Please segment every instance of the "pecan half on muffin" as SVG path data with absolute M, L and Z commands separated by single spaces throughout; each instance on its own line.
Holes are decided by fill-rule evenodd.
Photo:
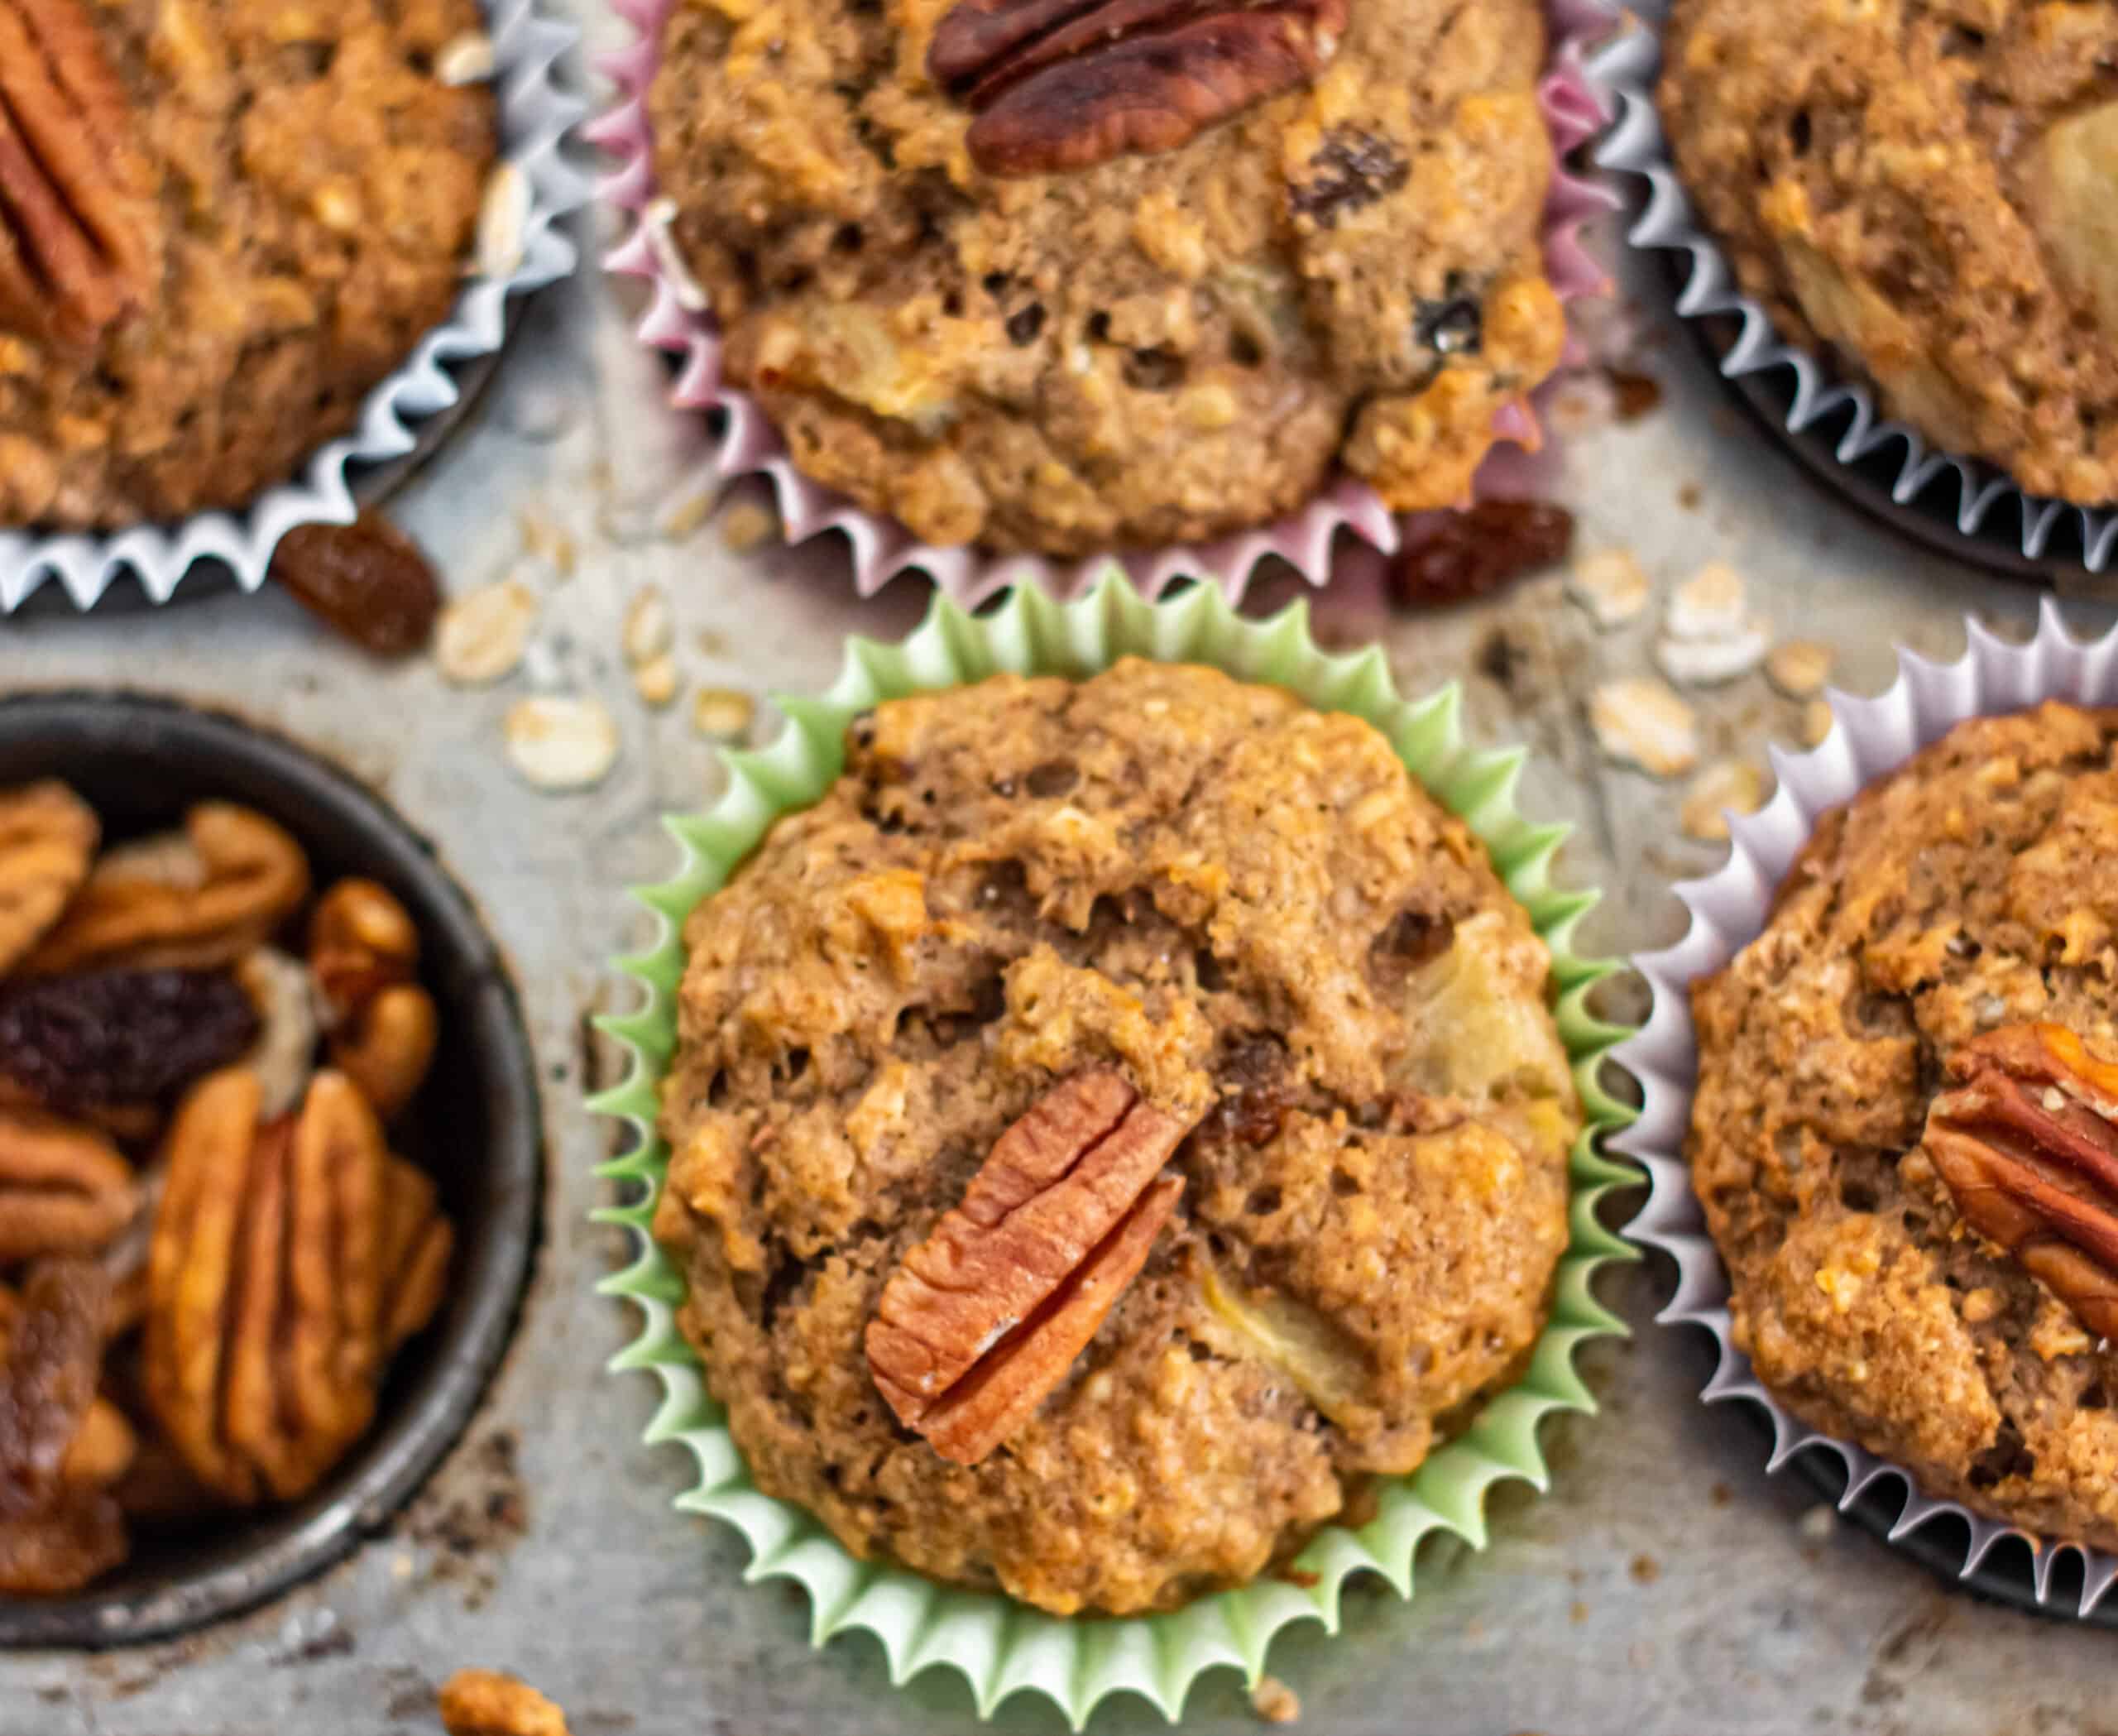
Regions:
M 2118 1549 L 2118 714 L 2049 703 L 2029 713 L 1968 722 L 1823 821 L 1786 879 L 1766 931 L 1693 994 L 1700 1059 L 1689 1148 L 1694 1182 L 1732 1278 L 1734 1336 L 1775 1396 L 1811 1425 L 1863 1446 L 1913 1474 L 1924 1489 L 2048 1537 Z
M 659 185 L 673 210 L 673 242 L 724 328 L 726 377 L 760 396 L 803 470 L 934 543 L 1064 554 L 1197 540 L 1263 521 L 1304 505 L 1342 465 L 1400 510 L 1460 505 L 1501 411 L 1550 372 L 1564 341 L 1559 300 L 1543 274 L 1540 227 L 1553 156 L 1535 92 L 1546 42 L 1538 0 L 1130 3 L 1130 0 L 795 0 L 764 13 L 732 0 L 684 0 L 667 22 L 651 102 Z
M 1550 956 L 1467 828 L 1432 803 L 1370 725 L 1205 669 L 1128 661 L 1085 683 L 1012 677 L 879 705 L 850 730 L 846 771 L 822 801 L 779 822 L 752 860 L 688 919 L 678 1050 L 662 1100 L 673 1158 L 655 1228 L 688 1279 L 681 1319 L 760 1487 L 811 1508 L 851 1551 L 1066 1614 L 1166 1609 L 1284 1561 L 1325 1522 L 1363 1515 L 1375 1476 L 1411 1471 L 1522 1364 L 1543 1326 L 1567 1229 L 1567 1154 L 1581 1116 L 1548 1000 Z
M 2118 499 L 2118 263 L 2111 215 L 2118 192 L 2118 7 L 2058 0 L 1807 0 L 1767 7 L 1742 0 L 1677 0 L 1659 99 L 1677 165 L 1706 222 L 1728 250 L 1742 284 L 1795 343 L 1834 348 L 1876 382 L 1885 410 L 1946 448 L 1990 458 L 2028 489 L 2090 506 Z
M 451 88 L 434 70 L 439 50 L 482 25 L 476 0 L 357 0 L 299 13 L 267 0 L 0 0 L 0 525 L 103 530 L 242 504 L 355 423 L 362 399 L 451 309 L 496 146 L 495 103 L 489 89 Z

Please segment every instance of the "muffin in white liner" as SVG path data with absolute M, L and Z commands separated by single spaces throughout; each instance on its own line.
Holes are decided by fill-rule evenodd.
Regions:
M 1747 1398 L 1765 1412 L 1775 1439 L 1766 1469 L 1774 1472 L 1804 1452 L 1837 1457 L 1847 1477 L 1840 1510 L 1890 1499 L 1893 1484 L 1903 1489 L 1903 1507 L 1886 1532 L 1893 1543 L 1919 1535 L 1918 1552 L 1931 1563 L 1943 1555 L 1959 1577 L 2054 1613 L 2089 1618 L 2118 1580 L 2118 1556 L 2034 1537 L 2025 1530 L 1923 1493 L 1910 1473 L 1857 1445 L 1813 1429 L 1772 1397 L 1732 1338 L 1729 1279 L 1693 1188 L 1686 1155 L 1699 1061 L 1690 997 L 1692 981 L 1718 971 L 1765 929 L 1780 885 L 1827 811 L 1844 803 L 1967 718 L 2016 712 L 2051 698 L 2089 706 L 2118 706 L 2118 629 L 2088 644 L 2068 637 L 2057 606 L 2047 600 L 2031 642 L 2011 645 L 1969 620 L 1966 655 L 1943 664 L 1900 650 L 1898 679 L 1872 700 L 1833 693 L 1835 727 L 1821 746 L 1806 754 L 1772 753 L 1778 787 L 1774 800 L 1754 816 L 1732 818 L 1730 857 L 1717 873 L 1675 887 L 1693 920 L 1678 944 L 1634 962 L 1655 992 L 1651 1017 L 1614 1055 L 1640 1081 L 1643 1099 L 1638 1121 L 1612 1141 L 1647 1169 L 1650 1196 L 1629 1231 L 1669 1255 L 1677 1268 L 1676 1292 L 1657 1318 L 1706 1328 L 1719 1345 L 1718 1366 L 1702 1395 L 1708 1404 Z M 2082 1581 L 2077 1609 L 2068 1610 L 2055 1595 L 2055 1570 L 2068 1555 L 2079 1558 Z M 1962 1521 L 1968 1533 L 1960 1565 L 1948 1528 L 1928 1529 L 1944 1518 Z M 2026 1571 L 2015 1551 L 1993 1551 L 2012 1537 L 2030 1547 Z
M 1706 342 L 1720 372 L 1809 468 L 1866 510 L 1880 513 L 1900 529 L 1958 556 L 2013 574 L 2081 582 L 2082 575 L 2118 572 L 2118 503 L 2092 508 L 2027 492 L 1989 460 L 1940 449 L 1909 424 L 1884 416 L 1870 386 L 1825 357 L 1782 339 L 1764 305 L 1742 291 L 1727 252 L 1704 228 L 1677 175 L 1654 93 L 1664 59 L 1659 30 L 1666 0 L 1656 0 L 1589 57 L 1585 70 L 1615 118 L 1592 152 L 1595 164 L 1640 185 L 1646 203 L 1626 237 L 1635 249 L 1668 255 L 1680 284 L 1675 309 Z
M 563 155 L 563 143 L 587 113 L 585 102 L 560 88 L 555 70 L 578 39 L 579 31 L 547 15 L 536 0 L 482 0 L 493 46 L 500 149 L 492 175 L 506 184 L 487 192 L 495 269 L 472 270 L 448 321 L 425 334 L 411 354 L 369 394 L 355 429 L 312 453 L 298 474 L 265 491 L 241 511 L 205 512 L 175 522 L 138 525 L 117 532 L 55 534 L 0 528 L 0 616 L 10 613 L 54 580 L 77 607 L 92 607 L 120 575 L 130 573 L 152 603 L 166 602 L 186 574 L 204 562 L 224 566 L 247 592 L 263 584 L 274 550 L 285 533 L 304 524 L 349 522 L 355 515 L 360 468 L 401 459 L 442 432 L 463 390 L 456 372 L 465 362 L 499 354 L 507 338 L 513 300 L 572 274 L 579 252 L 561 221 L 587 201 L 590 182 Z

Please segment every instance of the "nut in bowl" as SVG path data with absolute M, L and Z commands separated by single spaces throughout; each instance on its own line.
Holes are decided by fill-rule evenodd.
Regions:
M 27 1423 L 0 1438 L 0 1643 L 103 1643 L 171 1631 L 242 1607 L 330 1561 L 413 1489 L 461 1431 L 510 1326 L 534 1227 L 539 1149 L 534 1076 L 504 971 L 467 902 L 402 823 L 352 780 L 281 739 L 232 719 L 132 695 L 51 695 L 0 703 L 0 1412 Z

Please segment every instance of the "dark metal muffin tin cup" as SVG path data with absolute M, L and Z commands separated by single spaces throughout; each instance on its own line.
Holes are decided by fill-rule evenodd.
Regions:
M 0 1602 L 0 1646 L 105 1646 L 170 1636 L 256 1604 L 338 1561 L 387 1523 L 460 1437 L 510 1337 L 538 1233 L 544 1151 L 536 1069 L 506 966 L 472 905 L 422 838 L 356 780 L 290 741 L 234 717 L 135 694 L 69 692 L 0 699 L 0 787 L 46 775 L 65 779 L 96 808 L 113 839 L 170 827 L 192 803 L 211 797 L 251 806 L 277 820 L 305 846 L 318 886 L 347 873 L 370 876 L 391 889 L 416 919 L 422 941 L 422 977 L 439 1005 L 442 1041 L 431 1075 L 405 1122 L 405 1152 L 430 1171 L 458 1234 L 450 1288 L 434 1325 L 400 1353 L 382 1393 L 375 1426 L 320 1489 L 293 1506 L 219 1520 L 194 1535 L 138 1537 L 132 1561 L 79 1595 Z
M 1735 396 L 1784 448 L 1833 492 L 1919 543 L 2005 577 L 2050 583 L 2064 593 L 2104 600 L 2118 598 L 2118 503 L 2091 509 L 2026 492 L 1989 461 L 1935 448 L 1915 429 L 1884 416 L 1867 382 L 1823 356 L 1782 340 L 1765 305 L 1742 292 L 1728 257 L 1700 223 L 1674 168 L 1653 94 L 1663 58 L 1656 26 L 1627 14 L 1625 26 L 1590 58 L 1588 71 L 1617 118 L 1593 148 L 1593 161 L 1641 189 L 1645 203 L 1626 238 L 1635 249 L 1661 257 L 1676 281 L 1675 311 Z

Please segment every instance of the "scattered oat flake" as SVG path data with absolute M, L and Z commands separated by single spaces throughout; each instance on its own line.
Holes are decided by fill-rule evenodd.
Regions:
M 636 664 L 633 671 L 634 687 L 640 699 L 649 706 L 659 710 L 674 701 L 681 684 L 674 657 L 666 651 Z
M 1803 717 L 1802 738 L 1806 746 L 1812 748 L 1820 746 L 1831 734 L 1834 722 L 1834 717 L 1829 703 L 1819 698 L 1809 701 L 1804 707 Z
M 522 439 L 541 444 L 556 440 L 569 430 L 576 420 L 577 407 L 573 396 L 555 381 L 539 381 L 527 386 L 516 391 L 503 408 L 503 419 L 509 431 Z
M 1813 640 L 1790 640 L 1775 645 L 1767 655 L 1765 667 L 1769 679 L 1780 692 L 1792 698 L 1808 699 L 1820 693 L 1829 676 L 1833 659 L 1831 648 Z
M 1588 610 L 1599 628 L 1608 631 L 1626 624 L 1641 615 L 1651 596 L 1651 585 L 1636 558 L 1628 550 L 1612 549 L 1589 555 L 1576 563 L 1567 579 L 1567 593 Z
M 1680 827 L 1687 836 L 1706 842 L 1724 842 L 1729 835 L 1727 813 L 1751 814 L 1762 806 L 1766 796 L 1766 777 L 1761 769 L 1747 760 L 1731 759 L 1717 761 L 1700 772 L 1687 789 L 1680 813 Z
M 721 517 L 719 531 L 725 544 L 734 552 L 745 553 L 778 539 L 780 533 L 778 518 L 771 511 L 754 502 L 740 501 L 731 506 Z
M 1807 1509 L 1798 1522 L 1798 1529 L 1806 1540 L 1815 1542 L 1823 1542 L 1829 1540 L 1837 1528 L 1837 1516 L 1832 1506 L 1826 1503 L 1820 1503 Z
M 675 200 L 665 197 L 652 202 L 643 213 L 643 232 L 664 281 L 668 284 L 680 306 L 689 311 L 702 312 L 709 306 L 709 298 L 685 264 L 671 231 L 677 213 Z
M 510 276 L 520 268 L 526 256 L 527 233 L 531 204 L 531 185 L 525 173 L 514 163 L 503 161 L 494 170 L 485 191 L 477 227 L 474 261 L 477 274 L 497 279 Z
M 693 726 L 702 735 L 725 738 L 738 736 L 746 732 L 755 716 L 755 703 L 748 695 L 733 689 L 711 688 L 700 689 L 693 702 L 692 713 Z
M 562 526 L 533 511 L 525 511 L 519 515 L 519 529 L 524 551 L 531 556 L 548 561 L 560 578 L 572 578 L 577 565 L 577 548 L 573 536 Z
M 460 87 L 489 81 L 494 75 L 496 62 L 492 39 L 482 31 L 472 31 L 458 35 L 443 45 L 434 57 L 434 74 L 444 86 Z
M 1635 678 L 1610 681 L 1596 688 L 1589 704 L 1589 721 L 1604 753 L 1614 760 L 1636 765 L 1658 777 L 1675 777 L 1690 771 L 1698 763 L 1699 747 L 1695 713 L 1692 707 L 1670 688 L 1652 679 Z
M 1287 1685 L 1275 1676 L 1266 1675 L 1260 1677 L 1251 1695 L 1253 1705 L 1260 1718 L 1267 1723 L 1279 1724 L 1292 1723 L 1300 1717 L 1301 1707 L 1298 1697 Z
M 1579 439 L 1610 424 L 1617 416 L 1617 400 L 1608 380 L 1601 373 L 1576 371 L 1565 375 L 1549 391 L 1543 409 L 1544 418 L 1553 432 L 1565 439 Z
M 1725 636 L 1693 639 L 1667 633 L 1656 643 L 1656 664 L 1671 680 L 1685 686 L 1713 686 L 1732 681 L 1756 669 L 1765 659 L 1772 642 L 1771 624 L 1761 617 L 1754 617 L 1737 632 Z
M 715 503 L 715 495 L 710 489 L 695 489 L 681 494 L 660 511 L 655 530 L 664 541 L 683 544 L 698 531 L 712 516 Z
M 487 686 L 505 678 L 520 665 L 539 619 L 542 607 L 535 591 L 519 579 L 511 578 L 478 587 L 444 607 L 435 634 L 435 659 L 441 674 L 452 684 L 465 687 Z
M 1704 567 L 1691 578 L 1679 585 L 1672 594 L 1665 622 L 1669 635 L 1680 640 L 1711 640 L 1728 638 L 1742 634 L 1747 627 L 1745 584 L 1740 574 L 1726 563 L 1714 562 Z
M 594 698 L 559 695 L 525 698 L 510 708 L 503 725 L 509 761 L 525 780 L 539 789 L 561 791 L 586 789 L 601 781 L 616 764 L 621 745 L 618 730 L 607 707 Z
M 626 662 L 635 666 L 643 665 L 668 652 L 674 638 L 673 621 L 666 594 L 659 585 L 649 584 L 640 587 L 628 608 L 622 628 L 622 648 Z

